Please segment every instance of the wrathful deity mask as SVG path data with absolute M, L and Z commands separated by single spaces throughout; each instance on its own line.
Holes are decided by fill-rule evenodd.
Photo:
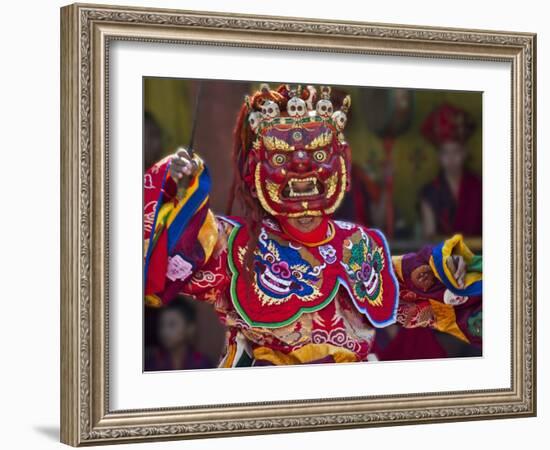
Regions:
M 335 112 L 330 97 L 330 88 L 322 88 L 321 98 L 317 99 L 316 90 L 310 86 L 305 89 L 292 90 L 286 84 L 275 91 L 271 91 L 265 87 L 253 99 L 247 98 L 247 118 L 245 125 L 251 137 L 246 159 L 248 176 L 245 180 L 265 211 L 274 216 L 293 217 L 331 215 L 341 203 L 349 184 L 350 151 L 342 133 L 347 121 L 347 113 L 351 103 L 349 96 L 345 97 L 340 109 Z

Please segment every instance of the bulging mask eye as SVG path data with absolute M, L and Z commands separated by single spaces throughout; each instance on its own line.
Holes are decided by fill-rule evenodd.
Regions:
M 327 151 L 325 150 L 316 150 L 313 155 L 313 159 L 317 162 L 323 162 L 327 159 L 328 155 Z
M 280 166 L 284 164 L 286 161 L 286 156 L 283 154 L 280 153 L 273 155 L 271 159 L 272 163 L 276 166 Z

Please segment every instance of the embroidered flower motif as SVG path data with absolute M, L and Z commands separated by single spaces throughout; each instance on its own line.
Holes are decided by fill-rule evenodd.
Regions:
M 191 284 L 203 289 L 210 288 L 218 285 L 224 280 L 224 276 L 222 274 L 222 259 L 218 257 L 218 262 L 216 268 L 213 269 L 213 271 L 207 270 L 199 270 L 195 272 L 190 280 Z
M 467 322 L 468 326 L 468 330 L 472 335 L 477 337 L 481 336 L 482 332 L 482 311 L 479 311 L 475 314 L 474 314 L 468 318 Z
M 331 344 L 337 347 L 344 348 L 352 351 L 356 354 L 360 352 L 365 345 L 365 343 L 368 349 L 372 343 L 368 339 L 364 341 L 360 340 L 356 335 L 355 339 L 351 337 L 347 331 L 344 328 L 341 327 L 330 330 L 318 329 L 313 330 L 311 337 L 311 341 L 315 344 Z
M 192 265 L 180 256 L 180 255 L 176 255 L 168 258 L 167 278 L 172 281 L 180 280 L 182 281 L 188 278 L 191 274 Z
M 338 228 L 345 230 L 351 230 L 355 228 L 355 225 L 351 223 L 338 220 L 335 220 L 334 222 Z
M 328 244 L 319 247 L 319 252 L 321 256 L 327 264 L 332 264 L 337 261 L 336 260 L 336 250 L 332 245 Z
M 469 297 L 465 296 L 459 296 L 455 294 L 448 290 L 445 290 L 444 295 L 444 303 L 449 305 L 456 306 L 460 305 L 468 301 Z

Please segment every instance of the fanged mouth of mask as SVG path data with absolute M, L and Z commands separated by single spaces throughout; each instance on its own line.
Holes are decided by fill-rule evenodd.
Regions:
M 282 195 L 288 199 L 301 199 L 307 197 L 313 197 L 324 193 L 324 185 L 315 177 L 309 177 L 307 178 L 291 178 L 283 190 Z

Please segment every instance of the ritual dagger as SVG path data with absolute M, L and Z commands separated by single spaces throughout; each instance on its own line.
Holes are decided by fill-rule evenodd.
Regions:
M 199 82 L 195 98 L 195 103 L 194 107 L 192 127 L 190 137 L 189 143 L 187 149 L 190 157 L 193 157 L 194 151 L 193 146 L 194 148 L 194 143 L 199 112 L 200 103 L 202 92 L 202 85 L 203 83 L 201 79 Z
M 195 101 L 192 121 L 192 125 L 190 137 L 188 145 L 186 149 L 191 160 L 193 163 L 194 149 L 194 144 L 199 113 L 199 109 L 201 100 L 202 92 L 202 88 L 203 82 L 199 80 L 197 91 L 195 97 Z M 180 180 L 178 183 L 177 197 L 179 201 L 184 197 L 186 188 Z

